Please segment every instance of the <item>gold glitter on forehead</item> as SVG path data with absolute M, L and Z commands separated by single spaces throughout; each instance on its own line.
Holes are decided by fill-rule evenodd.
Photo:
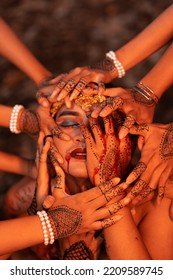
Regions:
M 80 106 L 83 110 L 87 110 L 86 109 L 91 107 L 94 104 L 103 102 L 106 98 L 105 96 L 96 94 L 94 95 L 87 96 L 80 94 L 74 101 L 76 105 Z M 58 101 L 52 104 L 52 106 L 50 110 L 50 114 L 51 114 L 53 118 L 57 112 L 64 104 L 64 100 L 60 100 L 62 101 Z

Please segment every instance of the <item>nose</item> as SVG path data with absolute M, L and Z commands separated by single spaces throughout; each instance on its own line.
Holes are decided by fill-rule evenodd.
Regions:
M 84 143 L 85 141 L 85 140 L 80 130 L 77 134 L 76 132 L 76 134 L 73 139 L 74 139 L 74 142 L 79 142 Z

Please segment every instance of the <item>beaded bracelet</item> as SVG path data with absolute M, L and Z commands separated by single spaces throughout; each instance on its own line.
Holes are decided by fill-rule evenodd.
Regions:
M 43 232 L 44 240 L 44 245 L 53 244 L 54 242 L 54 235 L 51 224 L 50 223 L 49 218 L 46 212 L 44 210 L 42 211 L 37 211 L 37 215 L 39 216 L 41 223 Z
M 22 105 L 15 105 L 12 110 L 10 118 L 9 128 L 12 133 L 19 134 L 21 131 L 17 129 L 17 123 L 18 117 L 20 110 L 24 108 Z
M 117 59 L 116 54 L 112 51 L 108 51 L 110 52 L 106 53 L 106 57 L 110 58 L 113 62 L 116 69 L 117 69 L 118 73 L 118 78 L 123 78 L 121 77 L 125 76 L 125 70 L 123 66 L 119 60 Z

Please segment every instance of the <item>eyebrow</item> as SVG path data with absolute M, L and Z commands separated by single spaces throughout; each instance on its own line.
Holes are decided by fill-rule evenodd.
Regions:
M 62 116 L 66 115 L 79 116 L 79 113 L 74 111 L 62 111 L 64 112 L 60 113 L 59 117 Z

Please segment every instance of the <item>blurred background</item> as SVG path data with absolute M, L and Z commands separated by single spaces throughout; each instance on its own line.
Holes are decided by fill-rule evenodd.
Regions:
M 49 70 L 56 74 L 68 71 L 76 66 L 89 65 L 102 59 L 107 51 L 112 50 L 116 50 L 142 30 L 172 3 L 172 0 L 118 0 L 116 1 L 110 0 L 28 0 L 0 0 L 0 14 L 32 52 Z M 35 96 L 36 90 L 34 83 L 12 64 L 0 56 L 0 103 L 6 105 L 14 106 L 16 104 L 21 104 L 28 108 L 33 108 L 36 104 Z M 35 155 L 36 143 L 25 135 L 13 135 L 8 129 L 0 128 L 0 150 L 25 157 L 31 160 Z M 120 80 L 116 80 L 111 84 L 115 86 L 131 87 L 141 78 L 147 73 L 158 60 L 164 51 L 164 47 L 145 61 L 128 72 L 126 76 Z M 173 88 L 170 88 L 165 94 L 156 110 L 155 121 L 165 123 L 173 121 Z M 20 178 L 20 176 L 0 172 L 0 189 L 1 193 Z

